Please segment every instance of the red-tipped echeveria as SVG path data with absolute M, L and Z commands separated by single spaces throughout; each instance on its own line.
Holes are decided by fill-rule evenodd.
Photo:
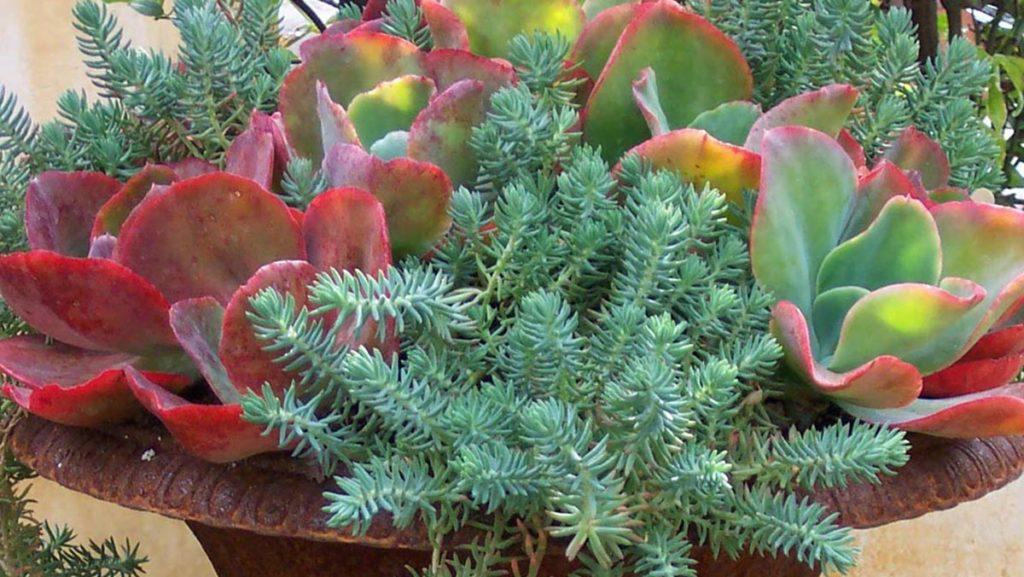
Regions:
M 250 296 L 269 286 L 291 295 L 301 307 L 305 302 L 306 288 L 318 272 L 334 269 L 376 272 L 390 265 L 391 257 L 383 206 L 370 192 L 352 188 L 331 189 L 318 196 L 303 215 L 250 179 L 218 171 L 179 181 L 174 168 L 151 165 L 123 185 L 97 173 L 43 173 L 33 181 L 27 193 L 26 224 L 32 250 L 0 257 L 0 291 L 6 303 L 41 335 L 20 336 L 0 341 L 0 369 L 14 381 L 3 392 L 30 412 L 61 423 L 80 426 L 103 426 L 135 415 L 140 403 L 161 420 L 188 451 L 208 460 L 226 461 L 277 448 L 275 439 L 263 437 L 259 428 L 241 420 L 240 394 L 268 382 L 278 392 L 292 380 L 259 344 L 246 317 Z M 219 404 L 196 404 L 175 394 L 195 381 L 198 373 L 202 375 Z M 371 336 L 347 335 L 353 343 L 365 344 Z M 394 341 L 370 343 L 394 352 Z
M 766 131 L 760 144 L 762 157 L 760 189 L 752 225 L 751 254 L 755 277 L 777 300 L 771 325 L 792 370 L 812 391 L 832 399 L 851 414 L 870 421 L 939 436 L 970 437 L 1024 433 L 1024 384 L 1010 384 L 1024 365 L 1024 328 L 1011 321 L 1024 296 L 1024 212 L 970 201 L 934 202 L 917 182 L 885 158 L 871 172 L 858 171 L 846 150 L 833 136 L 804 127 L 787 126 Z

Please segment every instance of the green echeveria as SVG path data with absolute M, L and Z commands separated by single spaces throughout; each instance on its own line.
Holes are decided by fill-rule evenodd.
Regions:
M 962 200 L 939 203 L 934 191 L 945 186 L 933 144 L 917 131 L 905 133 L 873 170 L 859 172 L 847 151 L 833 136 L 805 127 L 787 126 L 768 130 L 760 141 L 761 165 L 760 189 L 752 225 L 751 252 L 755 276 L 777 299 L 771 328 L 784 348 L 789 366 L 812 390 L 829 397 L 857 417 L 939 436 L 968 437 L 1024 433 L 1024 384 L 1008 384 L 1024 365 L 1024 328 L 1012 319 L 1024 295 L 1024 213 L 1008 208 Z M 906 172 L 890 160 L 898 160 L 907 168 Z

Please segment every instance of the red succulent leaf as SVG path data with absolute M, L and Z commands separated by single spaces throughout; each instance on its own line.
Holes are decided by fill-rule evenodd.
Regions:
M 923 185 L 926 189 L 931 190 L 945 186 L 948 182 L 950 175 L 950 167 L 949 162 L 940 145 L 923 133 L 912 126 L 904 130 L 884 154 L 884 158 L 892 162 L 904 170 L 917 172 L 920 176 Z
M 227 404 L 240 402 L 241 396 L 231 380 L 219 356 L 219 352 L 224 314 L 224 309 L 212 296 L 180 301 L 172 305 L 170 315 L 171 326 L 182 346 L 213 392 L 221 402 Z
M 870 409 L 842 403 L 843 408 L 855 416 L 868 421 L 897 427 L 906 430 L 936 436 L 954 438 L 975 438 L 1024 434 L 1024 383 L 1015 383 L 973 394 L 944 399 L 919 399 L 904 407 L 884 410 Z
M 423 14 L 423 18 L 429 28 L 435 49 L 454 49 L 469 50 L 469 40 L 466 28 L 456 14 L 438 2 L 431 0 L 423 0 L 420 4 Z
M 249 178 L 268 189 L 275 189 L 279 184 L 291 155 L 285 136 L 283 124 L 280 113 L 269 115 L 257 110 L 252 113 L 248 128 L 234 140 L 226 153 L 226 172 Z
M 280 105 L 288 141 L 300 155 L 319 163 L 326 151 L 323 146 L 320 124 L 309 120 L 315 118 L 317 105 L 316 83 L 321 80 L 326 86 L 333 101 L 347 107 L 356 95 L 371 89 L 380 83 L 404 75 L 417 75 L 423 73 L 420 63 L 420 52 L 416 45 L 391 35 L 354 31 L 344 35 L 321 35 L 308 40 L 300 47 L 303 63 L 292 71 L 284 81 L 280 96 Z
M 20 336 L 0 341 L 0 370 L 21 384 L 7 384 L 3 391 L 6 396 L 33 414 L 65 425 L 93 427 L 120 422 L 138 413 L 139 407 L 127 386 L 123 371 L 136 357 L 118 353 L 99 353 L 57 343 L 49 344 L 41 336 Z M 159 381 L 162 386 L 180 389 L 192 382 L 190 377 L 155 373 L 151 376 Z
M 842 84 L 833 84 L 814 91 L 797 95 L 783 101 L 763 114 L 754 124 L 748 134 L 744 147 L 755 152 L 761 152 L 761 143 L 766 133 L 771 129 L 784 126 L 801 126 L 817 130 L 835 138 L 839 136 L 858 96 L 858 91 L 851 86 Z M 857 159 L 850 156 L 856 163 Z
M 103 174 L 90 172 L 59 172 L 51 171 L 41 173 L 30 182 L 25 195 L 25 224 L 29 245 L 34 249 L 49 250 L 70 256 L 87 256 L 89 249 L 90 232 L 97 212 L 121 187 L 121 183 Z
M 517 78 L 513 66 L 505 60 L 488 58 L 464 50 L 436 49 L 422 55 L 422 67 L 434 81 L 439 92 L 445 91 L 460 81 L 469 80 L 477 80 L 484 84 L 485 93 L 489 96 L 500 88 L 515 83 Z
M 364 21 L 382 18 L 386 10 L 387 0 L 367 0 L 362 13 L 362 17 Z M 417 0 L 415 3 L 420 4 Z
M 245 421 L 242 417 L 241 404 L 221 405 L 202 405 L 189 402 L 154 383 L 143 374 L 129 367 L 126 371 L 128 384 L 132 392 L 141 404 L 163 423 L 185 451 L 199 458 L 216 463 L 224 463 L 243 459 L 250 456 L 279 450 L 276 436 L 262 434 L 263 428 Z
M 95 238 L 103 234 L 118 235 L 122 225 L 129 215 L 143 200 L 150 192 L 154 185 L 167 185 L 179 179 L 178 175 L 169 166 L 147 164 L 144 168 L 126 182 L 99 210 L 94 219 L 91 236 Z
M 475 80 L 465 80 L 455 84 L 436 97 L 415 119 L 409 131 L 408 146 L 408 156 L 413 159 L 429 162 L 441 168 L 449 177 L 455 186 L 471 184 L 476 180 L 478 168 L 476 158 L 468 143 L 473 128 L 485 120 L 488 97 L 483 83 Z
M 952 366 L 925 377 L 922 397 L 943 398 L 979 392 L 1007 384 L 1016 377 L 1024 366 L 1024 325 L 1016 325 L 986 334 Z
M 187 158 L 180 161 L 168 165 L 177 175 L 179 179 L 183 180 L 219 171 L 218 167 L 211 163 L 205 160 L 194 158 Z
M 922 386 L 922 378 L 916 367 L 893 356 L 879 356 L 850 371 L 838 373 L 829 370 L 815 361 L 812 350 L 810 332 L 804 315 L 796 306 L 787 301 L 781 301 L 773 308 L 771 330 L 782 346 L 787 364 L 818 393 L 836 400 L 867 407 L 886 408 L 906 405 L 918 397 Z
M 859 170 L 866 167 L 867 161 L 865 151 L 861 145 L 847 129 L 843 128 L 839 133 L 836 139 L 839 144 L 847 153 L 853 162 L 855 167 Z
M 897 197 L 908 197 L 921 201 L 927 208 L 933 205 L 924 190 L 897 166 L 886 160 L 882 160 L 870 172 L 858 179 L 856 191 L 852 209 L 843 232 L 842 239 L 850 238 L 862 232 L 873 222 L 890 199 Z
M 339 145 L 330 152 L 324 162 L 324 172 L 332 186 L 363 188 L 373 193 L 384 207 L 389 228 L 388 234 L 395 258 L 410 254 L 421 254 L 430 249 L 447 230 L 450 224 L 447 208 L 452 192 L 452 184 L 446 174 L 435 165 L 406 158 L 399 158 L 384 162 L 353 145 Z
M 107 234 L 103 234 L 93 239 L 91 243 L 88 255 L 89 258 L 113 259 L 113 255 L 116 248 L 117 240 L 114 236 Z
M 345 108 L 331 100 L 327 87 L 321 82 L 317 80 L 317 115 L 320 123 L 322 143 L 325 150 L 329 150 L 339 144 L 349 144 L 362 145 L 355 127 Z
M 592 78 L 598 78 L 614 49 L 622 33 L 632 20 L 641 3 L 625 3 L 604 10 L 587 23 L 577 40 L 572 55 L 572 60 L 578 62 L 583 70 Z
M 268 343 L 257 338 L 247 314 L 250 310 L 250 299 L 264 289 L 272 288 L 279 292 L 292 295 L 295 299 L 297 308 L 305 306 L 307 298 L 307 287 L 315 280 L 316 269 L 306 261 L 282 261 L 269 264 L 258 270 L 249 281 L 235 292 L 225 310 L 219 350 L 219 355 L 236 391 L 259 390 L 264 383 L 269 383 L 279 394 L 296 378 L 296 374 L 285 370 L 282 364 L 273 361 L 277 355 L 263 350 Z
M 124 352 L 142 355 L 157 355 L 172 352 L 178 347 L 168 323 L 168 303 L 162 294 L 145 279 L 127 268 L 111 260 L 73 258 L 46 251 L 31 251 L 0 257 L 0 294 L 13 311 L 39 332 L 62 342 L 86 349 Z
M 249 179 L 223 173 L 216 173 L 172 184 L 168 191 L 140 205 L 124 224 L 115 254 L 116 259 L 148 279 L 173 301 L 212 295 L 223 303 L 264 264 L 280 260 L 301 259 L 304 255 L 300 229 L 284 202 Z
M 303 226 L 303 231 L 308 259 L 318 270 L 361 270 L 372 275 L 385 269 L 391 264 L 391 252 L 384 209 L 381 203 L 373 194 L 357 188 L 340 188 L 327 191 L 318 196 L 308 207 Z

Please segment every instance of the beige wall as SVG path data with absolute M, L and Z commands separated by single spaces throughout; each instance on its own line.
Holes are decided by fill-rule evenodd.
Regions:
M 1024 573 L 1024 483 L 1020 483 L 987 498 L 952 511 L 857 534 L 865 552 L 855 577 L 1021 577 Z M 74 42 L 69 13 L 74 0 L 0 0 L 0 83 L 17 92 L 36 119 L 53 115 L 55 98 L 63 89 L 88 86 Z M 40 502 L 36 510 L 46 519 L 72 525 L 82 536 L 96 538 L 112 535 L 122 540 L 126 537 L 139 541 L 151 559 L 147 574 L 153 577 L 212 577 L 212 570 L 184 524 L 153 515 L 129 511 L 63 490 L 50 482 L 37 482 L 32 496 Z M 140 17 L 119 5 L 114 7 L 134 42 L 171 49 L 176 41 L 173 30 Z

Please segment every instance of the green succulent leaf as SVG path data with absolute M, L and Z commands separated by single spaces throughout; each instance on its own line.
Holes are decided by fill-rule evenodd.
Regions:
M 362 142 L 371 145 L 389 133 L 396 131 L 407 131 L 420 111 L 425 108 L 436 91 L 433 81 L 423 76 L 407 75 L 380 84 L 368 91 L 355 95 L 348 108 L 348 113 Z
M 573 42 L 579 36 L 585 21 L 584 12 L 576 0 L 504 0 L 499 3 L 488 0 L 446 0 L 443 4 L 457 15 L 467 30 L 470 50 L 474 53 L 490 57 L 507 57 L 510 40 L 518 35 L 540 32 L 554 35 L 559 34 Z
M 843 324 L 839 341 L 829 367 L 832 371 L 849 371 L 880 356 L 894 356 L 917 367 L 925 375 L 949 365 L 961 356 L 971 329 L 984 309 L 980 306 L 985 297 L 985 290 L 980 286 L 966 279 L 946 278 L 939 287 L 920 284 L 907 284 L 893 285 L 877 290 L 862 298 L 850 309 Z
M 818 348 L 816 357 L 826 358 L 833 353 L 839 340 L 842 326 L 846 316 L 850 309 L 856 302 L 869 293 L 867 289 L 856 286 L 840 286 L 819 294 L 815 300 L 813 306 L 812 322 Z
M 829 253 L 823 261 L 817 277 L 817 289 L 820 294 L 837 287 L 854 286 L 872 290 L 899 283 L 917 283 L 935 285 L 939 279 L 942 258 L 938 230 L 930 214 L 921 202 L 905 197 L 895 197 L 886 204 L 877 218 L 866 231 L 845 242 Z
M 743 145 L 753 125 L 762 113 L 759 105 L 746 101 L 736 101 L 725 103 L 711 110 L 706 111 L 698 115 L 688 127 L 706 131 L 720 141 L 738 146 Z

